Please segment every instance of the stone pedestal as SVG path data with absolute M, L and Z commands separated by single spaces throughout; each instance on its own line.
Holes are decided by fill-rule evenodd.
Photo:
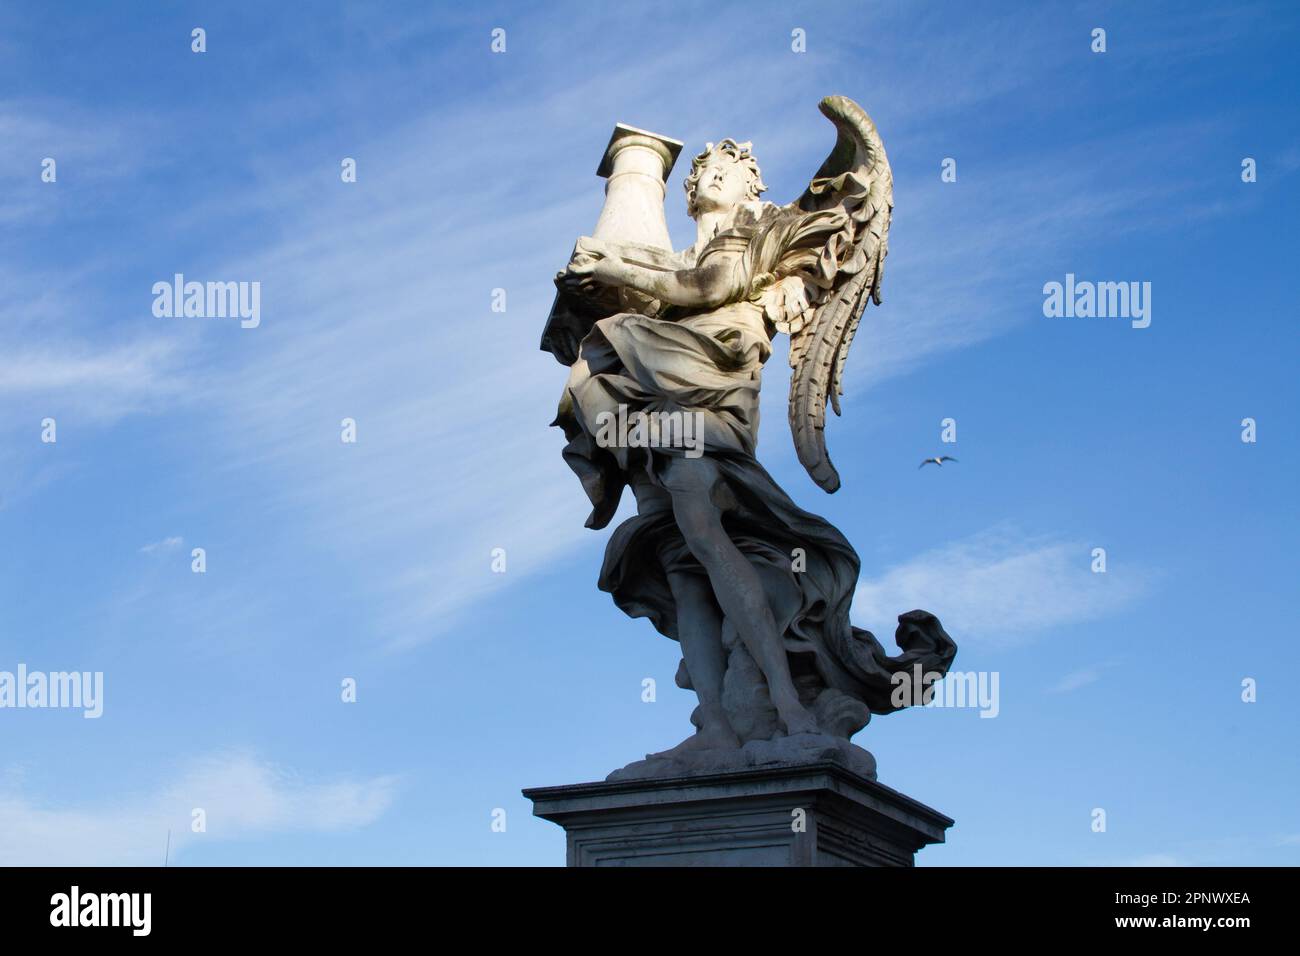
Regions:
M 929 844 L 942 842 L 953 820 L 918 802 L 831 761 L 792 767 L 769 767 L 665 779 L 634 779 L 528 789 L 522 793 L 534 803 L 534 814 L 563 826 L 567 834 L 567 866 L 913 866 L 916 851 Z

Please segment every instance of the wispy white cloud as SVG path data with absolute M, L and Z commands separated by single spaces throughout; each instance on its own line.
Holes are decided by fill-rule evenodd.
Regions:
M 1059 694 L 1073 691 L 1097 682 L 1103 675 L 1106 669 L 1111 665 L 1107 663 L 1093 665 L 1076 670 L 1066 675 L 1054 685 L 1048 689 L 1049 693 Z
M 183 538 L 180 536 L 169 536 L 158 541 L 152 542 L 143 546 L 139 549 L 142 553 L 152 553 L 160 551 L 168 551 L 180 547 L 183 543 Z
M 160 334 L 157 328 L 142 330 L 123 320 L 111 300 L 118 291 L 113 281 L 132 251 L 109 241 L 87 254 L 41 255 L 46 239 L 61 249 L 77 248 L 68 237 L 80 235 L 76 227 L 101 215 L 103 207 L 139 198 L 138 192 L 107 187 L 127 181 L 138 187 L 140 175 L 158 163 L 161 152 L 152 147 L 154 119 L 89 110 L 61 99 L 0 100 L 0 221 L 11 227 L 0 238 L 0 410 L 6 427 L 29 427 L 33 415 L 75 419 L 79 424 L 104 426 L 132 414 L 157 410 L 184 391 L 183 369 L 190 352 L 189 335 Z M 57 182 L 42 183 L 40 162 L 48 156 L 57 162 Z M 150 317 L 148 285 L 141 285 L 138 314 Z M 15 469 L 30 469 L 36 450 L 16 457 Z
M 1081 147 L 1046 149 L 968 174 L 959 162 L 957 182 L 940 184 L 937 163 L 921 178 L 896 171 L 896 207 L 884 283 L 884 305 L 867 309 L 860 343 L 855 347 L 846 376 L 849 387 L 880 385 L 951 352 L 975 345 L 1029 322 L 1042 320 L 1041 283 L 1057 279 L 1099 242 L 1134 233 L 1186 228 L 1190 221 L 1236 214 L 1256 199 L 1246 194 L 1228 204 L 1195 201 L 1204 179 L 1196 174 L 1181 175 L 1172 158 L 1194 154 L 1199 143 L 1223 136 L 1223 124 L 1200 120 L 1165 124 L 1138 134 L 1106 137 L 1088 145 L 1098 162 L 1082 167 L 1069 160 Z M 1154 181 L 1147 165 L 1163 155 L 1174 171 Z
M 183 857 L 186 848 L 207 840 L 230 840 L 291 831 L 337 832 L 364 827 L 376 821 L 391 806 L 399 782 L 397 777 L 346 778 L 327 782 L 305 781 L 294 774 L 246 753 L 212 754 L 195 760 L 156 790 L 93 806 L 60 805 L 22 793 L 24 774 L 7 772 L 0 780 L 0 861 L 7 865 L 71 866 L 162 865 L 169 829 L 173 861 Z M 206 833 L 191 832 L 192 812 L 196 807 L 206 812 Z
M 69 430 L 107 426 L 128 415 L 169 407 L 184 399 L 188 346 L 178 339 L 141 336 L 120 344 L 62 331 L 49 335 L 23 320 L 30 317 L 20 303 L 0 302 L 0 510 L 38 493 L 79 466 L 76 456 L 59 454 L 68 444 Z M 54 420 L 57 445 L 42 441 L 47 417 Z
M 988 646 L 1004 646 L 1025 641 L 1053 627 L 1098 618 L 1125 607 L 1146 591 L 1152 574 L 1133 571 L 1124 575 L 1091 573 L 1087 546 L 1027 535 L 1008 528 L 996 528 L 921 555 L 888 571 L 874 580 L 862 580 L 855 595 L 853 617 L 867 628 L 883 626 L 905 611 L 920 607 L 935 613 L 960 641 L 971 641 Z
M 95 347 L 83 342 L 65 341 L 58 346 L 20 346 L 6 350 L 0 358 L 0 398 L 30 405 L 43 402 L 48 412 L 67 411 L 81 419 L 102 422 L 145 408 L 183 389 L 179 369 L 181 346 L 174 340 L 149 337 L 123 345 Z
M 74 218 L 87 212 L 86 204 L 100 205 L 114 201 L 112 193 L 77 192 L 81 203 L 65 204 L 49 201 L 50 191 L 76 186 L 96 186 L 137 172 L 157 161 L 149 146 L 157 127 L 138 115 L 106 117 L 101 112 L 55 98 L 0 100 L 0 187 L 0 223 L 13 227 Z M 55 160 L 53 183 L 42 181 L 43 163 L 46 158 Z

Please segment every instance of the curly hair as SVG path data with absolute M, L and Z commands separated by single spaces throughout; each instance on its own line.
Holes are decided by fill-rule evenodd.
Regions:
M 693 159 L 691 171 L 683 184 L 687 195 L 687 211 L 690 218 L 695 218 L 697 213 L 696 198 L 696 188 L 703 169 L 711 158 L 717 155 L 721 155 L 736 163 L 741 164 L 750 175 L 750 196 L 754 201 L 768 188 L 762 181 L 760 169 L 751 151 L 752 142 L 739 143 L 729 137 L 716 144 L 707 143 L 705 150 Z

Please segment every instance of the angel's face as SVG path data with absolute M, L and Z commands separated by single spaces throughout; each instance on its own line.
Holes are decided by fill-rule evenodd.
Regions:
M 702 167 L 695 188 L 694 204 L 698 212 L 723 211 L 752 198 L 751 175 L 746 167 L 724 156 L 721 156 Z

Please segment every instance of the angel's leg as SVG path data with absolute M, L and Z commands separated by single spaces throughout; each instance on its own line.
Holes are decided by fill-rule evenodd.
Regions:
M 713 500 L 712 491 L 717 479 L 716 469 L 707 458 L 693 459 L 674 459 L 672 479 L 669 484 L 675 518 L 690 550 L 706 571 L 719 606 L 735 627 L 746 647 L 765 676 L 773 705 L 788 734 L 818 731 L 814 717 L 800 703 L 791 678 L 786 653 L 758 574 L 728 536 L 721 522 L 721 510 Z
M 721 702 L 726 661 L 721 639 L 722 619 L 707 579 L 695 574 L 670 571 L 667 576 L 677 609 L 678 636 L 691 682 L 699 701 L 700 731 L 681 746 L 696 748 L 719 748 L 738 747 L 740 742 L 728 721 Z

